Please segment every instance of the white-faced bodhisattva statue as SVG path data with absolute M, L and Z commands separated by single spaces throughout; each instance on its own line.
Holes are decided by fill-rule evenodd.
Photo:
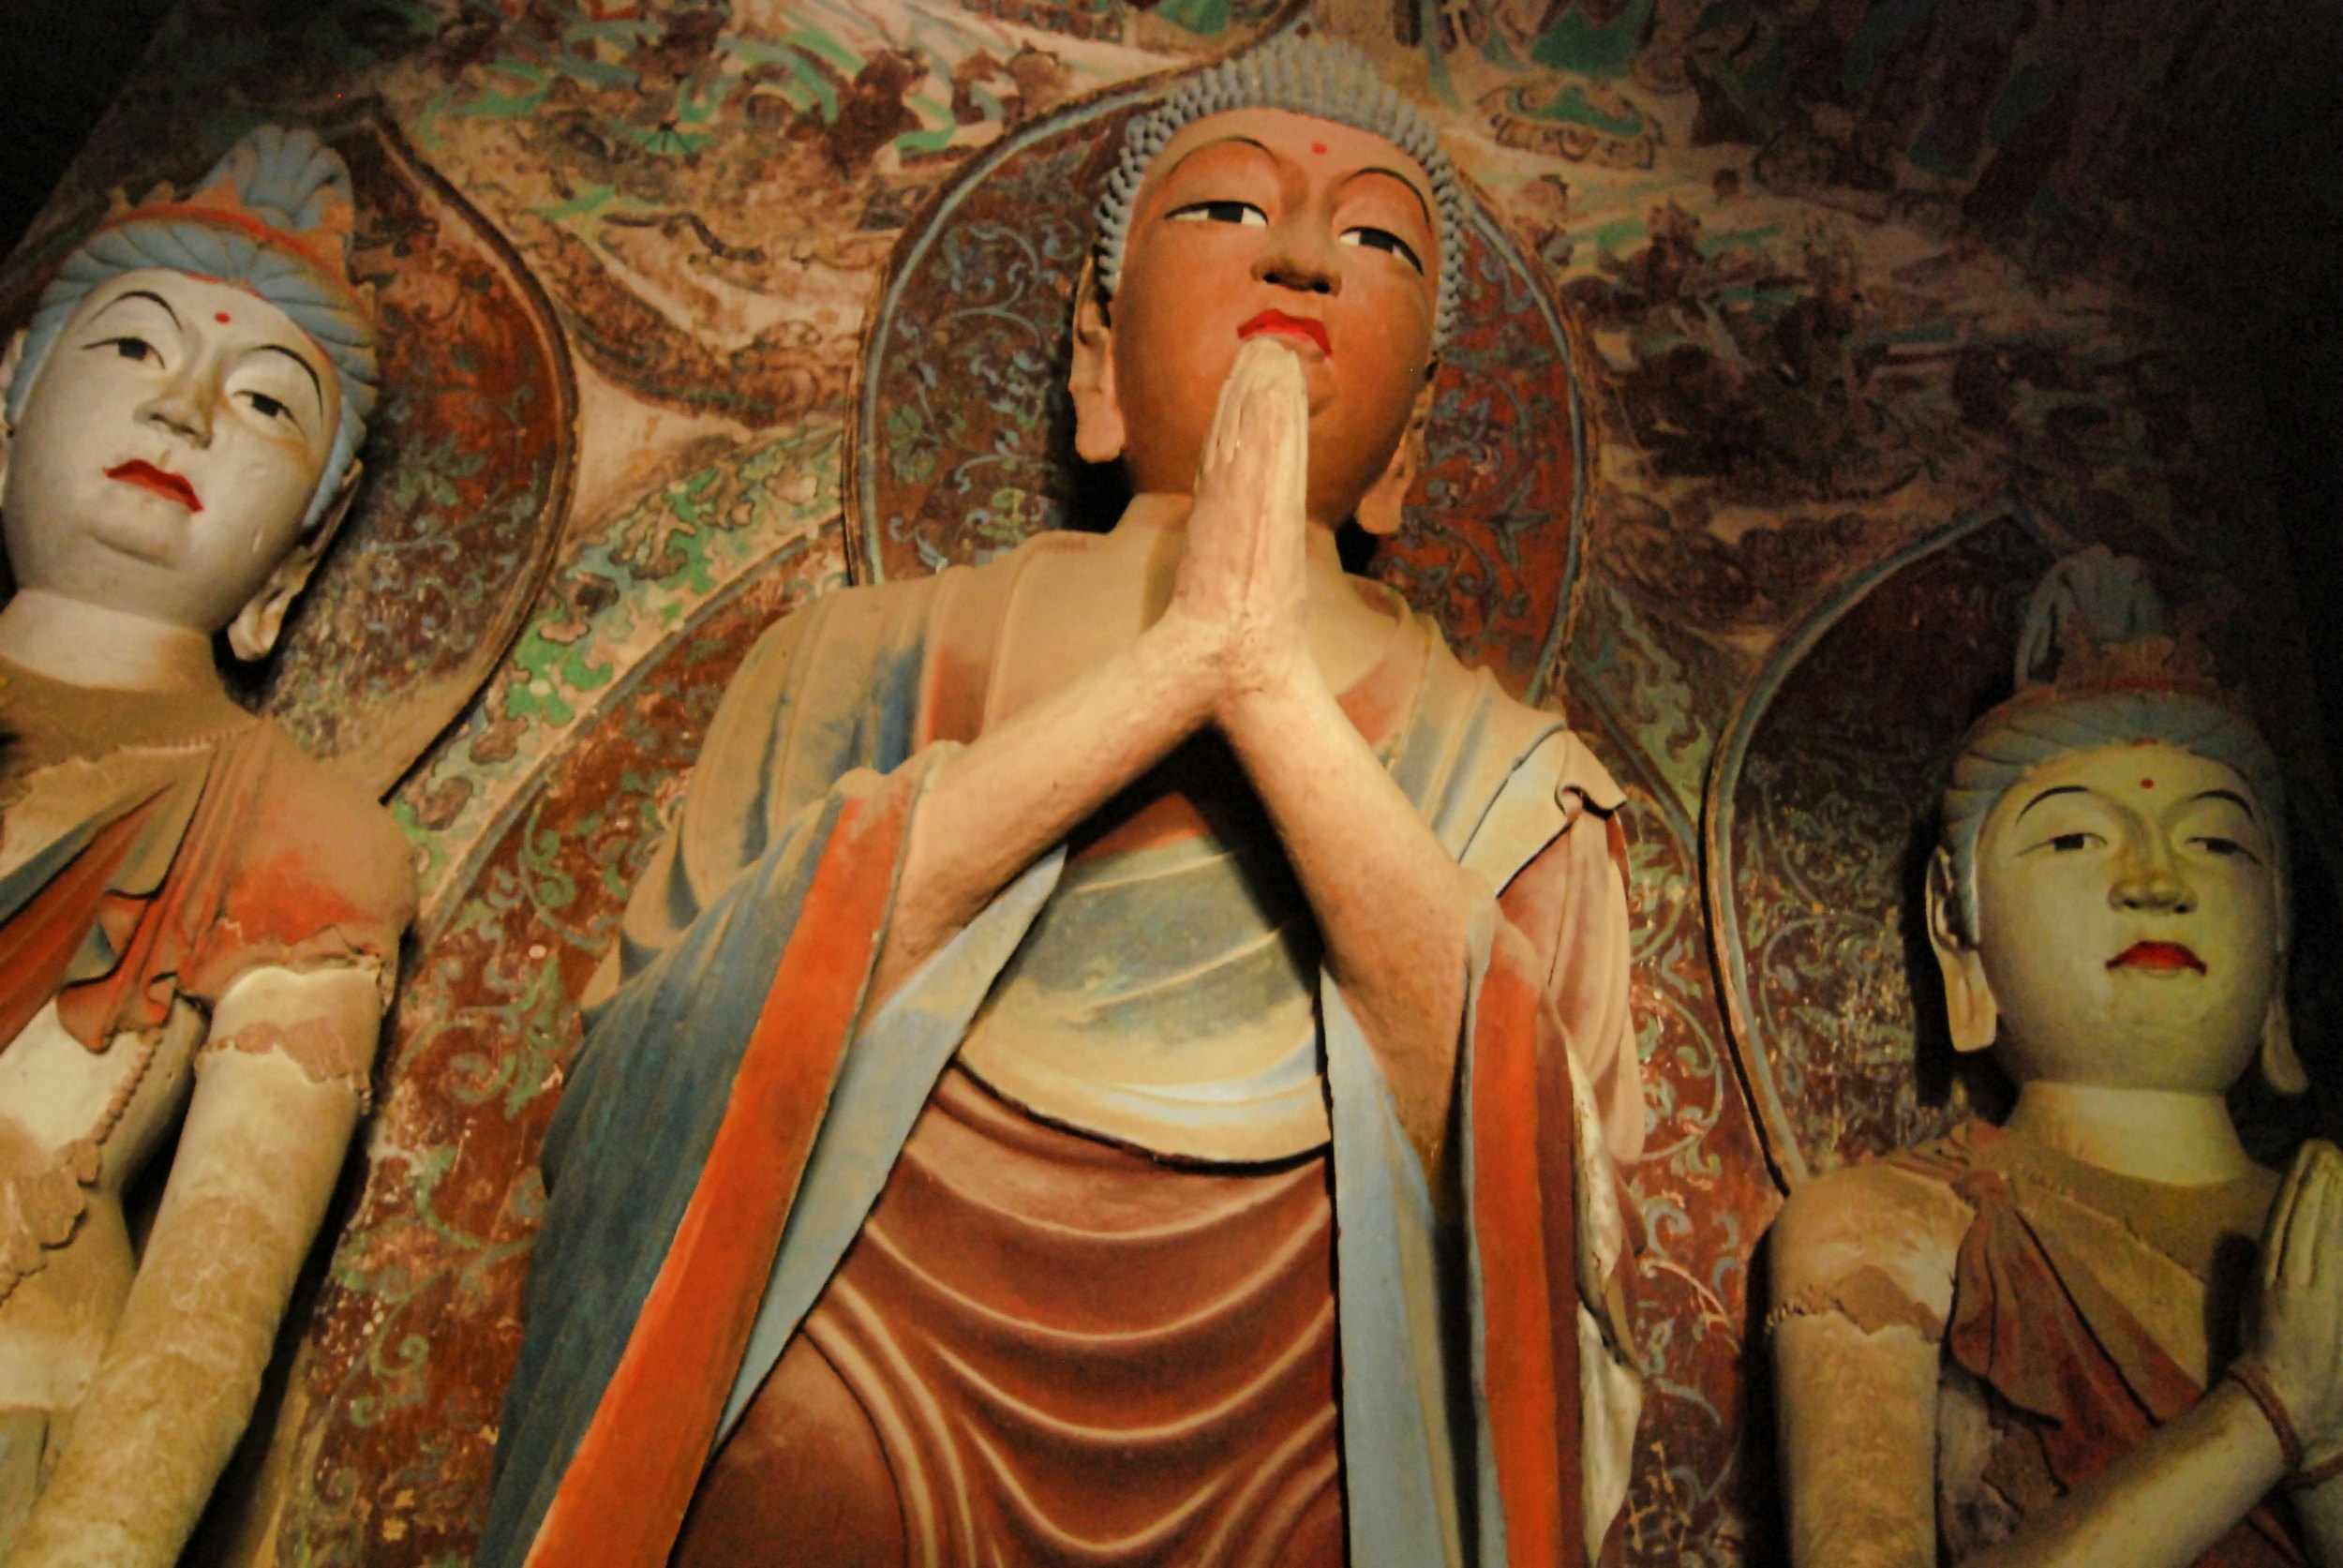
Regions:
M 120 209 L 66 261 L 8 358 L 0 512 L 16 594 L 0 612 L 0 1558 L 12 1567 L 172 1563 L 247 1421 L 285 1306 L 367 1096 L 369 1068 L 415 887 L 401 836 L 379 806 L 230 699 L 214 657 L 218 635 L 244 659 L 263 655 L 348 505 L 376 375 L 369 310 L 346 274 L 351 191 L 342 162 L 309 134 L 262 127 L 237 145 L 192 196 Z M 124 1192 L 175 1133 L 167 1180 L 142 1240 L 128 1233 Z
M 2160 609 L 2136 564 L 2098 551 L 2064 560 L 2035 596 L 2019 662 L 2020 693 L 1972 727 L 1956 764 L 1926 899 L 1956 1047 L 1993 1052 L 2019 1089 L 2005 1126 L 1972 1123 L 1942 1141 L 1825 1176 L 1796 1192 L 1773 1231 L 1772 1352 L 1794 1561 L 1803 1568 L 1947 1563 L 2154 1568 L 2343 1562 L 2343 1157 L 2313 1142 L 2282 1177 L 2247 1157 L 2224 1095 L 2255 1064 L 2279 1089 L 2305 1087 L 2281 1004 L 2285 859 L 2277 767 L 2257 732 L 2210 680 L 2201 655 L 2163 635 Z
M 1337 564 L 1336 526 L 1395 527 L 1464 244 L 1457 181 L 1430 127 L 1346 50 L 1285 41 L 1210 70 L 1130 127 L 1078 309 L 1072 379 L 1083 454 L 1123 462 L 1137 495 L 1110 533 L 1050 533 L 985 566 L 833 594 L 779 625 L 753 651 L 711 727 L 677 828 L 633 897 L 613 977 L 545 1150 L 549 1190 L 481 1564 L 1394 1564 L 1583 1562 L 1615 1548 L 1637 1394 L 1620 1320 L 1623 1218 L 1613 1171 L 1642 1143 L 1618 790 L 1577 739 L 1458 665 L 1425 620 Z

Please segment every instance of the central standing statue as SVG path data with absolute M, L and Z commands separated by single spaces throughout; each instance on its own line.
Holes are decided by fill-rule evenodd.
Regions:
M 545 1152 L 549 1199 L 480 1563 L 1555 1563 L 1615 1551 L 1638 1390 L 1624 1350 L 1617 1165 L 1639 1153 L 1644 1117 L 1630 1016 L 1620 792 L 1577 739 L 1455 662 L 1428 623 L 1337 564 L 1336 526 L 1396 527 L 1462 255 L 1462 193 L 1430 127 L 1347 50 L 1289 39 L 1213 68 L 1128 128 L 1078 305 L 1071 381 L 1084 456 L 1123 461 L 1137 496 L 1110 534 L 1048 534 L 985 566 L 832 595 L 774 629 L 749 657 L 711 729 L 679 824 L 634 895 L 611 978 Z

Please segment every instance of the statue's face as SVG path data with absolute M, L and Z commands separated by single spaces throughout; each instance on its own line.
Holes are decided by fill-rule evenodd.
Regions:
M 2032 769 L 1989 813 L 1977 846 L 1977 952 L 2003 1023 L 1998 1053 L 2016 1078 L 2109 1086 L 2216 1093 L 2235 1081 L 2254 1055 L 2276 979 L 2279 929 L 2276 867 L 2263 806 L 2231 769 L 2165 743 L 2108 746 L 2057 757 Z
M 9 441 L 0 504 L 8 560 L 19 586 L 116 608 L 208 635 L 222 629 L 254 595 L 294 543 L 328 458 L 340 412 L 340 390 L 330 361 L 282 311 L 236 288 L 162 269 L 128 273 L 93 291 L 46 354 Z
M 1153 161 L 1135 206 L 1119 291 L 1111 303 L 1114 383 L 1126 428 L 1124 457 L 1138 490 L 1187 493 L 1220 390 L 1244 337 L 1268 331 L 1294 346 L 1303 365 L 1311 406 L 1307 513 L 1328 526 L 1346 520 L 1396 451 L 1430 365 L 1440 261 L 1433 192 L 1422 167 L 1382 138 L 1334 123 L 1274 110 L 1239 110 L 1186 126 Z

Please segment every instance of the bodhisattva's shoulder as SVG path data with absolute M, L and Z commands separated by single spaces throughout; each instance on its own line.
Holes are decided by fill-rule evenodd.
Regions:
M 411 845 L 388 810 L 369 791 L 342 770 L 310 754 L 273 720 L 264 719 L 228 743 L 239 751 L 233 766 L 245 801 L 237 830 L 252 837 L 241 854 L 244 861 L 279 876 L 290 867 L 308 867 L 307 876 L 329 883 L 354 905 L 376 918 L 395 934 L 411 919 L 418 897 Z
M 1809 1179 L 1794 1190 L 1774 1222 L 1768 1244 L 1774 1319 L 1829 1311 L 1851 1318 L 1869 1331 L 1900 1322 L 1932 1338 L 1939 1337 L 1951 1309 L 1955 1262 L 1975 1211 L 1944 1180 L 1898 1161 L 1882 1160 L 1849 1166 Z

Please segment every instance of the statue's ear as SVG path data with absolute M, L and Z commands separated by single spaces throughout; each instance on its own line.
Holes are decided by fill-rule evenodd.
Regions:
M 1125 425 L 1115 388 L 1112 334 L 1104 302 L 1098 290 L 1095 260 L 1085 261 L 1076 291 L 1071 364 L 1067 382 L 1076 411 L 1075 443 L 1078 455 L 1090 462 L 1109 462 L 1121 455 L 1125 441 Z
M 1940 847 L 1931 859 L 1926 889 L 1926 911 L 1930 940 L 1943 980 L 1951 1039 L 1956 1051 L 1973 1052 L 1992 1047 L 1997 1033 L 1998 1008 L 1987 980 L 1976 943 L 1961 933 L 1957 921 L 1958 900 L 1953 861 L 1949 851 Z
M 0 352 L 0 405 L 4 405 L 19 375 L 27 335 L 21 329 L 12 336 L 4 352 Z M 4 492 L 13 440 L 13 425 L 0 413 L 0 490 Z
M 2291 1097 L 2306 1092 L 2309 1086 L 2308 1075 L 2291 1040 L 2290 1017 L 2284 998 L 2282 975 L 2279 985 L 2274 989 L 2265 1011 L 2260 1055 L 2261 1071 L 2272 1088 Z
M 1378 537 L 1395 535 L 1402 527 L 1404 500 L 1422 467 L 1424 435 L 1431 410 L 1437 364 L 1434 360 L 1414 400 L 1408 425 L 1384 470 L 1359 502 L 1353 518 L 1362 530 Z
M 352 458 L 332 500 L 316 525 L 295 544 L 227 628 L 227 639 L 236 658 L 249 662 L 264 657 L 275 648 L 290 607 L 306 586 L 350 510 L 363 465 Z

